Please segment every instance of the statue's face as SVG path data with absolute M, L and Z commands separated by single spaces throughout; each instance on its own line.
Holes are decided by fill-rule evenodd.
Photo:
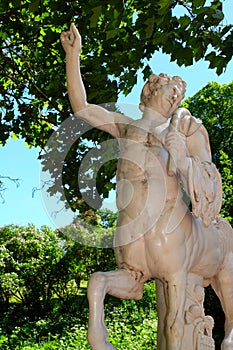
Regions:
M 149 108 L 153 109 L 163 115 L 164 117 L 169 118 L 172 114 L 178 107 L 182 99 L 182 94 L 181 87 L 175 82 L 172 81 L 167 84 L 164 85 L 156 91 L 155 92 L 151 98 L 148 105 Z

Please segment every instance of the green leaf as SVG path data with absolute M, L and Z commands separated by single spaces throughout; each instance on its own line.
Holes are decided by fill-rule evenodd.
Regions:
M 206 1 L 207 0 L 194 0 L 192 1 L 193 5 L 193 6 L 197 7 L 201 7 L 204 6 L 204 5 Z
M 146 32 L 145 38 L 147 39 L 151 37 L 153 32 L 155 22 L 155 18 L 154 16 L 149 18 L 145 21 L 146 28 L 145 29 L 145 34 Z
M 185 16 L 180 17 L 178 21 L 180 24 L 182 29 L 188 28 L 187 27 L 189 24 L 190 26 L 191 20 L 187 15 L 183 15 Z
M 112 39 L 113 38 L 117 36 L 118 32 L 118 30 L 116 29 L 112 29 L 114 30 L 110 30 L 106 31 L 106 40 Z
M 102 5 L 100 5 L 92 9 L 93 14 L 92 15 L 90 18 L 90 24 L 91 28 L 92 28 L 96 27 L 99 19 L 100 13 L 101 15 Z
M 143 69 L 142 73 L 144 78 L 144 80 L 148 79 L 151 74 L 153 73 L 151 67 L 149 65 L 145 65 L 147 66 Z
M 4 32 L 0 30 L 0 36 L 2 41 L 5 41 L 6 40 L 8 36 L 7 32 Z
M 37 12 L 39 7 L 40 1 L 41 0 L 33 0 L 35 1 L 31 1 L 30 5 L 29 3 L 29 8 L 30 12 L 34 12 L 33 13 Z
M 222 2 L 219 0 L 212 0 L 211 3 L 211 7 L 217 9 L 221 10 L 222 12 Z
M 206 55 L 206 59 L 209 61 L 210 61 L 209 67 L 212 68 L 213 68 L 217 67 L 216 72 L 219 76 L 223 71 L 226 66 L 226 61 L 225 57 L 219 56 L 221 55 L 216 55 L 216 53 L 214 52 L 209 53 L 211 54 Z
M 21 0 L 12 0 L 13 7 L 17 8 L 18 7 L 21 5 Z
M 158 13 L 161 15 L 167 14 L 165 13 L 169 10 L 173 3 L 173 0 L 159 0 L 158 5 L 159 5 L 159 9 Z
M 18 138 L 18 136 L 13 132 L 12 131 L 11 136 L 14 140 L 17 140 Z

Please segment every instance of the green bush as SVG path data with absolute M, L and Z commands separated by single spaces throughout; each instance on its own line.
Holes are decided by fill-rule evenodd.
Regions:
M 10 225 L 0 229 L 0 299 L 2 312 L 1 316 L 0 343 L 0 349 L 89 349 L 86 339 L 86 333 L 88 314 L 88 308 L 86 294 L 86 284 L 90 274 L 96 271 L 104 271 L 116 269 L 116 264 L 113 249 L 99 249 L 83 245 L 72 239 L 73 235 L 82 231 L 83 237 L 87 234 L 85 227 L 77 223 L 67 228 L 63 233 L 44 227 L 40 230 L 31 225 L 24 227 Z M 145 293 L 143 299 L 139 301 L 123 301 L 110 297 L 106 297 L 106 322 L 108 326 L 110 341 L 122 350 L 133 348 L 135 343 L 139 349 L 153 348 L 156 340 L 157 317 L 155 309 L 155 292 L 154 283 L 145 284 Z M 224 316 L 219 303 L 214 296 L 211 289 L 207 289 L 205 305 L 206 314 L 211 314 L 215 320 L 214 336 L 216 343 L 216 349 L 220 349 L 223 333 Z M 96 231 L 100 238 L 105 228 L 98 226 Z
M 109 330 L 109 341 L 115 345 L 117 349 L 126 350 L 133 349 L 148 350 L 149 348 L 156 349 L 157 316 L 155 300 L 156 299 L 155 286 L 154 280 L 151 282 L 145 284 L 144 295 L 140 301 L 128 300 L 123 300 L 117 303 L 121 304 L 115 305 L 112 303 L 106 305 L 106 323 Z M 109 298 L 113 300 L 115 298 Z
M 48 307 L 51 300 L 53 286 L 53 282 L 52 278 L 55 267 L 64 254 L 62 247 L 59 243 L 59 238 L 56 233 L 48 227 L 44 227 L 40 230 L 36 229 L 33 225 L 22 227 L 10 225 L 0 229 L 0 276 L 1 284 L 0 291 L 1 299 L 7 303 L 13 300 L 21 302 L 28 309 L 40 307 L 42 305 Z
M 75 297 L 80 290 L 82 280 L 88 280 L 91 273 L 97 270 L 112 269 L 116 268 L 114 253 L 112 249 L 97 249 L 93 247 L 85 246 L 73 240 L 70 236 L 70 231 L 73 230 L 73 226 L 67 228 L 65 234 L 46 227 L 39 229 L 32 225 L 24 227 L 10 225 L 0 228 L 0 300 L 5 307 L 9 306 L 11 302 L 19 302 L 32 313 L 37 315 L 51 311 L 54 306 L 54 299 L 56 298 L 60 307 L 70 309 L 75 301 Z M 75 227 L 75 232 L 85 230 L 82 226 Z M 99 228 L 100 231 L 104 229 Z
M 12 309 L 7 311 L 1 321 L 0 336 L 0 346 L 1 350 L 38 350 L 52 349 L 57 350 L 77 349 L 80 350 L 90 350 L 86 337 L 88 317 L 88 307 L 83 308 L 82 313 L 78 314 L 67 312 L 66 313 L 57 311 L 49 314 L 44 318 L 38 318 L 33 320 L 23 314 L 23 310 L 18 307 L 17 311 Z M 157 316 L 155 306 L 155 288 L 153 282 L 145 285 L 145 290 L 143 299 L 139 301 L 125 301 L 110 297 L 106 301 L 105 309 L 106 319 L 106 323 L 109 333 L 109 340 L 120 350 L 141 349 L 147 350 L 149 348 L 156 349 L 156 340 Z M 77 303 L 77 308 L 81 300 L 79 296 Z

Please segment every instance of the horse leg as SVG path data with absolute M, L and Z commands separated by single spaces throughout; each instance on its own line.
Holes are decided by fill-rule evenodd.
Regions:
M 165 317 L 167 313 L 164 288 L 164 283 L 159 280 L 156 280 L 156 306 L 158 317 L 158 321 L 157 340 L 157 349 L 162 350 L 166 350 L 166 342 L 164 324 L 165 326 Z
M 184 313 L 186 297 L 186 291 L 187 275 L 183 274 L 179 274 L 172 279 L 172 280 L 167 282 L 165 293 L 165 299 L 167 303 L 167 313 L 165 321 L 166 350 L 180 350 L 182 347 L 182 343 L 184 331 L 184 323 L 185 325 L 184 317 Z
M 124 269 L 108 272 L 97 272 L 91 275 L 88 285 L 89 316 L 88 335 L 88 340 L 92 350 L 108 350 L 115 349 L 112 344 L 107 341 L 108 336 L 106 327 L 104 321 L 104 299 L 107 294 L 123 299 L 133 299 L 138 300 L 142 298 L 144 284 L 145 280 L 140 272 L 131 271 Z
M 213 288 L 218 296 L 221 302 L 222 307 L 225 314 L 225 336 L 221 346 L 221 350 L 233 350 L 233 261 L 231 255 L 228 260 L 223 269 L 212 279 L 211 284 Z

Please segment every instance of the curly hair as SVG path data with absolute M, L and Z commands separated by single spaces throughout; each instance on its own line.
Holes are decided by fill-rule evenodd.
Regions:
M 173 76 L 173 77 L 167 74 L 161 73 L 159 75 L 153 74 L 151 74 L 148 80 L 145 84 L 142 90 L 140 98 L 140 106 L 146 106 L 147 104 L 154 92 L 161 88 L 162 86 L 167 84 L 172 81 L 173 82 L 178 86 L 180 91 L 182 92 L 182 96 L 184 96 L 186 91 L 186 83 L 178 76 Z

